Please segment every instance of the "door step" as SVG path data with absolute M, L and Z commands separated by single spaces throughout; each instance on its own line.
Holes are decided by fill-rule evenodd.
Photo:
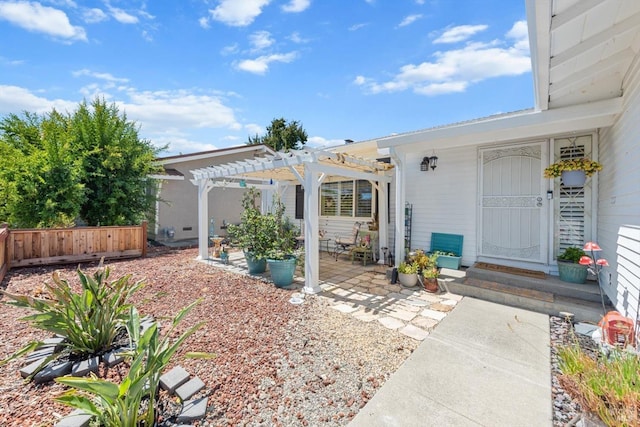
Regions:
M 465 271 L 441 269 L 440 282 L 449 292 L 525 309 L 550 315 L 559 316 L 561 312 L 568 312 L 573 313 L 577 321 L 585 321 L 597 323 L 603 317 L 603 309 L 597 284 L 575 285 L 559 281 L 555 276 L 548 276 L 544 279 L 537 279 L 492 271 L 469 268 Z M 605 299 L 606 311 L 612 310 L 609 301 Z

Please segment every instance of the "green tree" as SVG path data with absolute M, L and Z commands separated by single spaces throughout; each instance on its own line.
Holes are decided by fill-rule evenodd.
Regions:
M 297 121 L 288 122 L 283 118 L 272 119 L 271 123 L 267 128 L 266 134 L 262 136 L 249 137 L 247 144 L 250 145 L 264 144 L 276 151 L 288 151 L 294 149 L 299 149 L 306 144 L 308 136 L 301 123 Z
M 0 218 L 17 227 L 50 227 L 71 225 L 78 214 L 84 197 L 84 189 L 80 181 L 81 173 L 79 163 L 72 147 L 69 117 L 54 111 L 45 115 L 25 113 L 23 118 L 13 114 L 0 121 Z
M 140 139 L 137 126 L 120 113 L 114 104 L 108 105 L 104 99 L 96 98 L 89 106 L 85 100 L 73 114 L 61 114 L 54 110 L 44 115 L 25 112 L 23 116 L 12 114 L 0 120 L 0 221 L 6 221 L 17 227 L 39 227 L 68 226 L 79 218 L 91 225 L 115 225 L 136 224 L 150 215 L 156 202 L 155 181 L 147 177 L 159 168 L 152 163 L 161 149 L 154 148 L 149 141 Z
M 156 171 L 153 161 L 161 149 L 154 148 L 150 142 L 139 138 L 137 125 L 127 120 L 125 113 L 120 114 L 116 104 L 107 105 L 104 99 L 95 98 L 90 105 L 83 101 L 73 115 L 73 134 L 75 148 L 82 160 L 83 180 L 87 198 L 80 211 L 80 216 L 90 225 L 118 225 L 135 224 L 149 217 L 155 204 L 155 191 L 149 191 L 155 182 L 147 176 Z

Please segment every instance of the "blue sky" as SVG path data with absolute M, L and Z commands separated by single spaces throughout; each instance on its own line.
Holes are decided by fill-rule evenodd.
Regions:
M 263 134 L 271 119 L 279 117 L 300 121 L 309 134 L 308 145 L 315 147 L 340 144 L 345 138 L 359 141 L 533 107 L 533 93 L 524 0 L 278 0 L 82 1 L 64 0 L 0 1 L 0 115 L 23 112 L 73 111 L 80 101 L 99 95 L 114 103 L 140 126 L 140 135 L 159 146 L 170 145 L 162 156 L 243 145 L 250 135 Z

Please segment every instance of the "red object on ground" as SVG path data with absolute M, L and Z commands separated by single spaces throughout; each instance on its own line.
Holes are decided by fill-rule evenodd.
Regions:
M 611 345 L 619 345 L 624 346 L 631 345 L 635 345 L 634 327 L 632 319 L 622 316 L 618 311 L 610 311 L 602 318 L 598 325 L 602 328 L 604 341 Z

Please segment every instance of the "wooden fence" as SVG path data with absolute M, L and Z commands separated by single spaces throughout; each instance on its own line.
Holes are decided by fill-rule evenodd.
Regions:
M 138 257 L 146 255 L 147 222 L 139 226 L 80 227 L 74 228 L 46 229 L 0 229 L 0 281 L 3 276 L 3 269 L 28 266 L 72 263 L 95 260 L 102 258 L 109 259 Z M 1 261 L 3 253 L 6 260 L 6 265 Z
M 0 224 L 0 284 L 9 268 L 8 238 L 9 234 L 9 230 L 7 224 Z

